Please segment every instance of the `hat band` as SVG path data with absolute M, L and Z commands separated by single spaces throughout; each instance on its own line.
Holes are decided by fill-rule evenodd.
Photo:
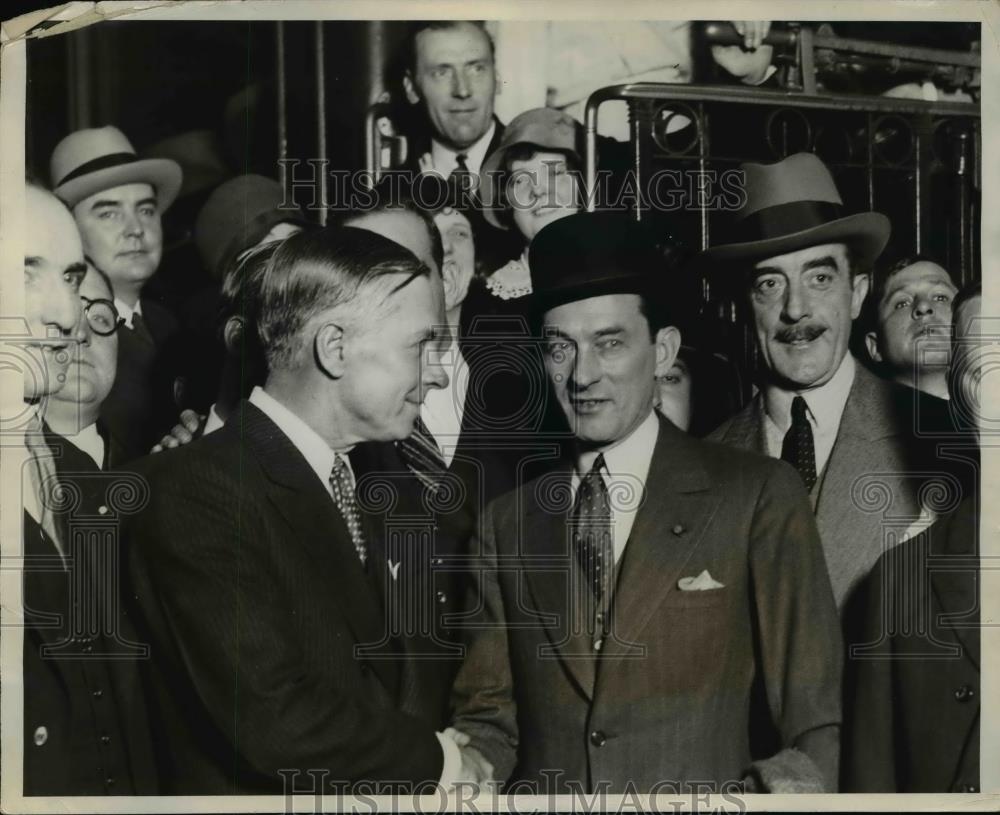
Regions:
M 79 166 L 62 178 L 56 185 L 57 187 L 82 176 L 102 170 L 135 162 L 139 160 L 137 155 L 133 153 L 116 153 L 98 157 Z
M 736 228 L 736 243 L 754 242 L 782 237 L 832 222 L 841 218 L 843 210 L 840 205 L 825 201 L 796 201 L 767 207 L 750 214 L 740 221 Z

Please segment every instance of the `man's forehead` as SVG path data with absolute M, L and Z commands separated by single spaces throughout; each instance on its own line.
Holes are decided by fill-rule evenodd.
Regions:
M 832 243 L 813 246 L 761 260 L 754 265 L 754 271 L 760 272 L 772 269 L 776 269 L 785 271 L 800 268 L 806 264 L 828 256 L 846 267 L 847 263 L 847 246 L 842 243 Z
M 484 58 L 490 58 L 491 52 L 486 32 L 478 26 L 471 23 L 461 23 L 455 26 L 439 29 L 424 29 L 416 37 L 417 60 L 431 61 L 435 63 Z
M 106 189 L 89 196 L 78 203 L 76 209 L 84 210 L 99 202 L 118 203 L 122 204 L 131 203 L 156 197 L 152 184 L 143 182 L 135 182 Z
M 83 261 L 83 249 L 77 225 L 71 213 L 56 197 L 46 192 L 29 188 L 26 197 L 26 220 L 24 252 L 26 256 L 46 258 L 49 262 L 65 265 Z
M 546 311 L 543 320 L 546 327 L 559 328 L 584 333 L 596 332 L 613 326 L 624 327 L 626 322 L 640 315 L 640 296 L 632 293 L 616 293 L 588 298 L 559 305 Z
M 948 272 L 936 263 L 928 261 L 919 261 L 896 272 L 891 276 L 887 284 L 884 299 L 890 297 L 897 292 L 904 289 L 925 284 L 942 284 L 953 290 L 957 290 Z

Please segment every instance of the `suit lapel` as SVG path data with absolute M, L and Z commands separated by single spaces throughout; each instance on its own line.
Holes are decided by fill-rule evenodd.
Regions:
M 235 417 L 220 431 L 238 433 L 259 462 L 269 481 L 267 496 L 293 531 L 288 543 L 296 542 L 310 551 L 317 569 L 322 570 L 332 595 L 340 598 L 339 605 L 358 642 L 367 645 L 381 643 L 385 637 L 383 614 L 374 590 L 355 550 L 345 523 L 328 492 L 297 448 L 269 418 L 246 400 L 240 406 Z M 391 660 L 372 660 L 372 667 L 394 693 L 398 682 L 397 666 Z
M 742 410 L 733 417 L 722 432 L 713 433 L 712 437 L 725 444 L 741 449 L 753 451 L 767 455 L 767 449 L 764 434 L 762 398 L 759 394 Z
M 613 636 L 609 637 L 604 653 L 604 660 L 643 657 L 642 631 L 666 596 L 675 589 L 686 564 L 698 546 L 721 501 L 721 496 L 711 489 L 711 482 L 701 463 L 696 441 L 661 418 L 659 434 L 645 487 L 645 499 L 637 514 L 621 564 L 614 601 L 613 620 Z
M 535 602 L 535 610 L 549 619 L 544 628 L 552 643 L 552 654 L 558 655 L 566 670 L 586 697 L 592 698 L 595 673 L 594 659 L 587 621 L 582 619 L 581 610 L 583 604 L 573 594 L 585 586 L 571 541 L 570 520 L 573 502 L 570 489 L 572 470 L 567 464 L 533 483 L 535 488 L 523 491 L 526 503 L 524 526 L 519 535 L 522 569 Z M 544 506 L 536 499 L 540 495 L 566 497 L 566 506 Z M 550 654 L 542 653 L 540 659 Z

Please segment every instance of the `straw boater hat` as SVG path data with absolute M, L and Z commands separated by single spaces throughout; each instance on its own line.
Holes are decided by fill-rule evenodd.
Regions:
M 550 108 L 538 108 L 523 112 L 511 120 L 505 128 L 499 145 L 483 162 L 480 173 L 480 196 L 483 203 L 483 213 L 486 220 L 495 227 L 508 229 L 496 216 L 505 207 L 503 191 L 497 188 L 497 183 L 501 178 L 507 152 L 514 146 L 525 144 L 531 145 L 541 150 L 568 153 L 582 164 L 581 129 L 575 120 L 563 112 Z
M 175 161 L 163 158 L 140 159 L 131 144 L 122 132 L 113 126 L 80 130 L 67 135 L 56 147 L 49 162 L 54 193 L 71 207 L 90 195 L 115 187 L 132 183 L 149 183 L 154 187 L 161 211 L 167 209 L 177 196 L 182 182 L 182 170 Z
M 710 248 L 702 254 L 700 261 L 714 266 L 717 270 L 731 269 L 733 264 L 744 264 L 822 244 L 844 243 L 852 249 L 861 269 L 868 269 L 881 253 L 889 239 L 891 222 L 882 213 L 868 212 L 846 215 L 843 211 L 843 203 L 829 170 L 819 158 L 810 153 L 798 153 L 772 164 L 747 163 L 740 167 L 745 173 L 746 203 L 738 213 L 733 242 Z

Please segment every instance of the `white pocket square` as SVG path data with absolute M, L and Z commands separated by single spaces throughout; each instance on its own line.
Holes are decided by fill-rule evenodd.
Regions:
M 678 588 L 683 591 L 700 591 L 724 588 L 724 584 L 717 581 L 711 576 L 708 570 L 704 570 L 696 577 L 685 577 L 678 580 Z

